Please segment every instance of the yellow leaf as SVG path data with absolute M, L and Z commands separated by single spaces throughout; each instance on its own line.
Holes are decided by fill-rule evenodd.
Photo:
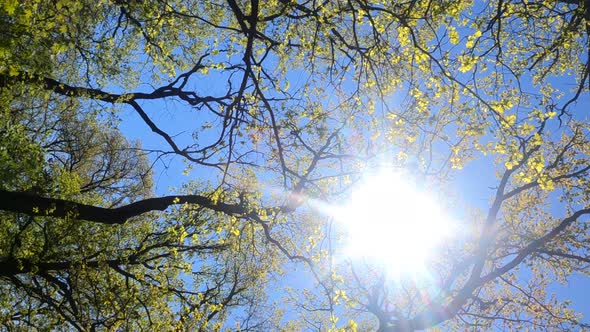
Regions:
M 18 6 L 18 0 L 5 0 L 3 6 L 5 11 L 10 15 L 14 14 L 16 9 Z
M 459 42 L 459 35 L 455 28 L 451 26 L 448 27 L 448 32 L 449 40 L 453 45 L 457 45 Z

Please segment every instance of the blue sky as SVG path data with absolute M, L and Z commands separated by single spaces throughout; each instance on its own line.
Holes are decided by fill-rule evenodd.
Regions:
M 492 188 L 497 185 L 498 181 L 495 174 L 497 167 L 493 163 L 492 158 L 482 158 L 468 164 L 450 184 L 452 188 L 461 198 L 471 205 L 486 210 L 489 206 L 493 192 Z M 190 143 L 191 131 L 191 122 L 197 128 L 207 121 L 205 113 L 183 107 L 178 107 L 172 102 L 143 102 L 144 107 L 153 120 L 157 123 L 167 132 L 174 136 L 180 146 Z M 193 179 L 212 180 L 212 172 L 205 169 L 196 168 L 188 175 L 183 174 L 184 165 L 182 158 L 175 156 L 171 157 L 155 164 L 154 180 L 156 185 L 156 195 L 166 195 L 177 192 L 169 188 L 179 187 L 183 182 Z M 590 278 L 574 273 L 569 279 L 568 284 L 563 285 L 555 283 L 549 290 L 555 292 L 559 299 L 572 300 L 572 307 L 586 316 L 584 321 L 590 323 L 590 297 L 584 295 L 590 292 Z M 159 148 L 163 146 L 162 138 L 152 133 L 136 114 L 131 109 L 125 109 L 121 115 L 123 120 L 121 126 L 123 131 L 128 137 L 141 140 L 144 148 Z M 217 86 L 224 87 L 226 82 L 215 76 L 201 78 L 199 89 L 214 91 Z M 586 109 L 590 104 L 590 97 L 585 92 L 574 109 L 577 117 L 586 118 Z M 567 88 L 572 87 L 567 77 L 553 81 L 557 86 Z M 199 140 L 207 140 L 212 138 L 213 131 L 200 130 Z M 297 280 L 297 276 L 290 276 L 284 281 L 287 285 L 290 281 Z M 271 294 L 278 299 L 282 296 L 282 290 Z M 526 273 L 522 272 L 520 277 L 527 278 Z M 325 96 L 327 100 L 332 96 Z M 529 86 L 531 90 L 536 89 Z
M 495 174 L 496 167 L 490 158 L 484 158 L 468 163 L 450 185 L 454 191 L 472 205 L 487 210 L 493 192 L 492 188 L 498 183 Z M 197 168 L 188 175 L 182 174 L 185 165 L 180 157 L 172 155 L 169 159 L 155 164 L 155 172 L 156 195 L 166 195 L 176 192 L 173 188 L 178 187 L 185 181 L 193 179 L 211 179 L 211 173 Z M 187 129 L 189 124 L 195 120 L 196 115 L 193 110 L 182 110 L 168 104 L 151 102 L 143 105 L 157 123 L 173 135 L 179 134 L 179 142 L 188 141 L 189 134 L 182 131 Z M 590 288 L 590 278 L 577 274 L 573 274 L 566 285 L 555 283 L 550 287 L 549 292 L 554 292 L 559 299 L 572 300 L 572 307 L 585 316 L 584 322 L 590 322 L 590 298 L 586 295 Z M 122 121 L 121 128 L 129 138 L 142 140 L 144 148 L 157 148 L 162 146 L 162 138 L 152 133 L 136 114 L 129 109 L 125 109 L 121 114 Z M 282 286 L 290 286 L 296 289 L 303 288 L 301 273 L 288 274 L 284 281 L 278 284 Z M 271 294 L 271 299 L 280 301 L 284 295 L 282 287 L 278 287 L 276 291 Z M 579 105 L 587 105 L 587 98 L 579 102 Z M 526 273 L 521 273 L 522 277 L 526 279 Z M 183 124 L 181 129 L 178 124 Z M 174 131 L 178 128 L 178 132 Z

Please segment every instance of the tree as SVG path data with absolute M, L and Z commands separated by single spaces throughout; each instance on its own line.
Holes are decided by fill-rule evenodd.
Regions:
M 590 242 L 586 220 L 590 210 L 588 121 L 582 113 L 590 85 L 590 1 L 409 1 L 405 2 L 333 1 L 201 1 L 179 0 L 132 1 L 8 0 L 0 6 L 0 231 L 1 321 L 4 329 L 242 330 L 311 329 L 403 331 L 431 328 L 444 324 L 455 328 L 564 329 L 587 327 L 567 304 L 547 295 L 547 286 L 556 280 L 566 282 L 573 273 L 588 274 Z M 428 267 L 436 281 L 436 291 L 415 283 L 390 280 L 379 265 L 335 260 L 339 246 L 333 217 L 317 210 L 346 199 L 364 172 L 385 160 L 389 166 L 405 170 L 435 194 L 455 196 L 462 206 L 463 237 L 445 243 Z M 486 207 L 474 206 L 465 192 L 454 190 L 448 183 L 473 176 L 467 169 L 477 162 L 496 171 L 494 189 L 480 188 L 492 198 Z M 185 166 L 185 182 L 168 195 L 155 194 L 153 181 L 170 163 Z M 286 282 L 280 277 L 296 268 L 315 282 L 300 293 L 271 291 Z M 159 140 L 157 148 L 133 141 L 120 125 L 136 121 Z

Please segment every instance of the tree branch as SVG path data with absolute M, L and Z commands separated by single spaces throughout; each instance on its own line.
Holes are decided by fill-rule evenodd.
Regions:
M 147 199 L 116 208 L 107 208 L 79 203 L 72 201 L 54 198 L 47 198 L 29 193 L 0 190 L 0 210 L 21 213 L 33 216 L 68 217 L 106 224 L 123 224 L 129 219 L 151 211 L 165 211 L 169 206 L 184 204 L 195 204 L 217 212 L 221 212 L 230 215 L 237 215 L 244 214 L 248 211 L 241 205 L 216 202 L 207 196 L 195 195 L 167 196 Z

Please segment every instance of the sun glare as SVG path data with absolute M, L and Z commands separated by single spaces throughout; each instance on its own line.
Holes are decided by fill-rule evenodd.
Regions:
M 450 235 L 450 225 L 442 210 L 432 196 L 425 192 L 420 190 L 402 175 L 391 172 L 382 172 L 366 178 L 353 190 L 349 202 L 340 209 L 337 218 L 344 225 L 347 236 L 345 254 L 353 258 L 362 258 L 376 263 L 385 265 L 389 273 L 400 275 L 418 275 L 426 272 L 426 262 L 434 255 L 438 245 Z

